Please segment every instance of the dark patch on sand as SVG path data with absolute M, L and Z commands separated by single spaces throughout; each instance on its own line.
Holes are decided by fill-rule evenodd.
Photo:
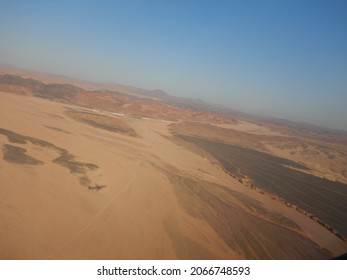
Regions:
M 100 185 L 96 184 L 93 186 L 89 185 L 88 188 L 90 190 L 94 190 L 98 191 L 101 190 L 101 189 L 106 187 L 106 185 Z
M 51 149 L 55 151 L 60 154 L 58 157 L 53 159 L 52 162 L 60 165 L 68 169 L 69 169 L 70 173 L 75 174 L 79 177 L 80 184 L 89 187 L 91 182 L 87 175 L 87 171 L 92 171 L 98 169 L 98 165 L 91 163 L 87 163 L 76 160 L 76 156 L 71 153 L 65 149 L 57 146 L 56 145 L 46 141 L 31 137 L 22 135 L 2 128 L 0 128 L 0 134 L 7 136 L 8 140 L 12 143 L 16 143 L 25 144 L 29 142 L 34 145 L 38 145 L 38 146 Z M 17 151 L 15 154 L 18 157 L 24 157 L 22 156 L 19 155 L 23 154 L 28 157 L 25 153 L 26 149 L 16 147 Z M 19 151 L 18 149 L 23 149 Z M 12 155 L 14 152 L 12 150 Z
M 1 134 L 7 137 L 10 143 L 23 144 L 27 143 L 26 142 L 25 138 L 20 135 L 8 130 L 1 128 L 0 129 L 0 134 Z
M 17 164 L 36 165 L 42 165 L 45 163 L 39 160 L 38 160 L 33 157 L 26 154 L 27 150 L 23 148 L 15 146 L 9 144 L 5 144 L 3 147 L 3 159 L 7 161 L 8 162 Z
M 63 129 L 57 128 L 58 127 L 47 126 L 43 126 L 45 127 L 55 131 L 62 132 L 67 134 L 71 134 L 71 133 Z
M 65 150 L 62 150 L 61 155 L 53 160 L 54 163 L 60 164 L 60 165 L 69 169 L 71 173 L 82 173 L 82 174 L 90 170 L 95 170 L 99 167 L 98 166 L 94 164 L 81 162 L 75 160 L 76 157 Z
M 134 130 L 126 128 L 117 127 L 108 125 L 101 124 L 95 121 L 91 120 L 82 120 L 83 122 L 88 124 L 94 127 L 106 130 L 113 132 L 126 134 L 133 137 L 137 136 Z
M 94 113 L 81 111 L 69 110 L 64 113 L 68 116 L 80 122 L 87 124 L 96 128 L 106 130 L 112 132 L 118 133 L 134 137 L 139 137 L 139 136 L 134 129 L 130 127 L 127 123 L 121 120 L 115 118 L 102 115 Z
M 64 119 L 64 117 L 56 114 L 47 114 L 47 115 L 57 119 Z

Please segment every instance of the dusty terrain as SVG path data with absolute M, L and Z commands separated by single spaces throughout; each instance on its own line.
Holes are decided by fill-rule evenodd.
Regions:
M 74 96 L 51 94 L 49 98 L 28 87 L 11 87 L 3 83 L 0 95 L 0 259 L 326 259 L 347 252 L 345 207 L 346 203 L 345 153 L 343 139 L 330 140 L 292 134 L 250 122 L 240 121 L 213 113 L 206 114 L 159 103 L 139 113 L 132 107 L 108 102 L 115 97 L 110 92 L 96 99 L 96 92 L 76 92 Z M 311 200 L 302 199 L 302 204 L 287 197 L 299 197 L 287 185 L 285 193 L 281 192 L 286 174 L 303 184 L 299 187 Z M 306 151 L 321 147 L 316 161 L 299 147 L 300 143 L 307 143 Z M 245 153 L 258 161 L 268 160 L 269 164 L 260 163 L 262 170 L 246 162 Z M 144 102 L 142 98 L 131 101 L 138 106 L 149 106 L 153 100 Z M 308 178 L 323 184 L 316 189 L 304 180 Z M 273 174 L 276 185 L 267 177 L 269 167 L 277 171 Z M 165 118 L 160 116 L 175 111 L 187 112 L 176 118 L 174 113 Z M 331 156 L 330 162 L 318 166 L 317 162 Z M 195 122 L 186 122 L 189 114 L 196 116 Z M 156 112 L 158 108 L 172 108 L 172 111 Z M 97 102 L 94 109 L 90 98 Z M 330 203 L 330 199 L 336 200 L 335 204 Z M 71 88 L 65 85 L 69 93 Z M 332 170 L 334 164 L 339 167 Z

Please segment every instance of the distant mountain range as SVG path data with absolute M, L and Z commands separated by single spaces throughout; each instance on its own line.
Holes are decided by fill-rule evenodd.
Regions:
M 95 109 L 106 110 L 130 114 L 135 116 L 144 117 L 158 118 L 166 120 L 178 120 L 201 121 L 215 123 L 233 124 L 237 121 L 230 115 L 214 112 L 202 106 L 200 108 L 189 99 L 177 98 L 172 97 L 160 90 L 139 92 L 141 91 L 137 90 L 133 93 L 104 89 L 87 90 L 72 84 L 61 83 L 46 83 L 30 78 L 25 78 L 15 75 L 4 74 L 0 76 L 0 90 L 28 96 L 33 96 L 58 102 L 77 105 Z
M 325 128 L 302 122 L 295 122 L 288 120 L 270 117 L 258 116 L 237 111 L 221 105 L 210 104 L 200 99 L 193 99 L 173 96 L 160 89 L 148 90 L 135 87 L 116 84 L 100 84 L 79 80 L 57 75 L 36 72 L 6 67 L 8 68 L 0 68 L 0 89 L 6 91 L 10 91 L 20 94 L 31 95 L 42 98 L 84 106 L 95 107 L 103 109 L 120 111 L 146 117 L 157 117 L 165 119 L 178 119 L 196 121 L 209 121 L 219 123 L 235 123 L 237 119 L 243 119 L 249 121 L 253 121 L 273 124 L 287 130 L 314 134 L 347 136 L 347 131 Z

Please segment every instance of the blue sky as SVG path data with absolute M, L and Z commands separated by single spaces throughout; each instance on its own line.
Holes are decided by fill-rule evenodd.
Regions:
M 198 98 L 247 112 L 285 118 L 296 121 L 304 121 L 319 125 L 347 130 L 347 1 L 304 1 L 252 1 L 248 0 L 232 1 L 164 1 L 132 1 L 32 1 L 0 0 L 0 64 L 8 64 L 16 67 L 54 73 L 99 82 L 113 82 L 151 89 L 160 88 L 173 95 Z

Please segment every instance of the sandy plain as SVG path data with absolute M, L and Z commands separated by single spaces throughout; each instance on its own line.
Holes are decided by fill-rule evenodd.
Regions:
M 294 209 L 248 188 L 229 174 L 208 154 L 178 144 L 172 140 L 172 126 L 174 121 L 119 115 L 110 112 L 57 103 L 30 96 L 22 96 L 1 92 L 0 113 L 0 184 L 0 259 L 259 259 L 327 259 L 347 251 L 346 243 L 328 230 Z M 81 114 L 89 113 L 98 114 L 99 121 L 105 117 L 116 119 L 111 124 L 120 122 L 135 131 L 136 135 L 107 130 L 103 127 L 84 122 L 70 116 L 66 113 L 72 110 Z M 26 159 L 30 158 L 38 161 L 21 162 L 18 157 Z M 17 151 L 12 155 L 13 161 L 5 156 L 12 151 Z

